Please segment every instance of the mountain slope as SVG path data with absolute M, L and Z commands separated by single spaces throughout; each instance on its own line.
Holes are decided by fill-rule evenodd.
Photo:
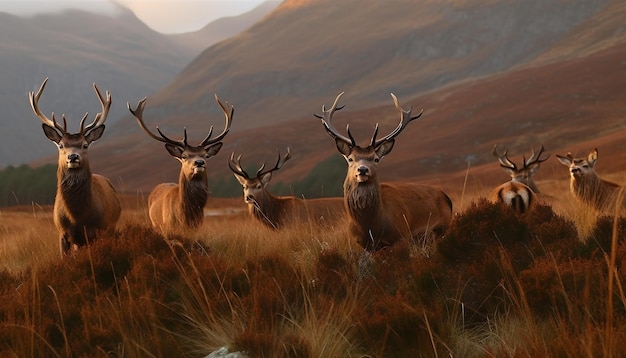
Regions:
M 575 28 L 598 12 L 607 1 L 510 0 L 506 1 L 396 1 L 392 3 L 349 0 L 339 2 L 328 0 L 299 1 L 286 0 L 270 15 L 243 33 L 211 47 L 186 67 L 174 81 L 150 98 L 150 106 L 156 107 L 162 118 L 179 126 L 188 125 L 189 119 L 199 120 L 211 104 L 210 95 L 216 93 L 238 105 L 238 119 L 233 129 L 256 127 L 287 120 L 307 113 L 334 94 L 344 90 L 360 108 L 386 103 L 387 94 L 392 91 L 401 97 L 412 96 L 460 80 L 501 72 L 529 62 L 564 38 Z
M 113 102 L 107 126 L 112 126 L 126 111 L 124 104 L 127 99 L 151 93 L 171 80 L 191 59 L 191 55 L 182 47 L 150 29 L 141 22 L 127 9 L 120 7 L 116 16 L 99 15 L 83 11 L 67 11 L 61 14 L 23 18 L 4 13 L 0 13 L 0 95 L 0 105 L 4 111 L 0 120 L 5 134 L 0 142 L 0 166 L 21 163 L 55 153 L 54 146 L 44 137 L 39 120 L 33 115 L 28 102 L 27 91 L 36 91 L 44 78 L 49 77 L 49 82 L 40 102 L 41 109 L 48 115 L 52 112 L 67 114 L 69 130 L 76 131 L 81 117 L 88 111 L 92 116 L 101 108 L 91 85 L 95 81 L 101 90 L 110 90 Z
M 585 154 L 595 146 L 600 148 L 602 168 L 606 173 L 626 170 L 626 136 L 624 121 L 626 117 L 626 89 L 621 76 L 615 75 L 626 71 L 626 41 L 613 41 L 612 45 L 600 50 L 580 52 L 581 56 L 566 56 L 560 61 L 552 61 L 453 84 L 416 96 L 398 96 L 404 107 L 425 108 L 423 117 L 410 125 L 398 139 L 394 150 L 382 163 L 384 180 L 419 180 L 443 185 L 450 194 L 460 195 L 468 165 L 480 191 L 508 179 L 490 154 L 494 144 L 508 147 L 512 159 L 517 160 L 532 147 L 545 145 L 548 153 L 563 153 Z M 231 152 L 243 153 L 247 163 L 253 164 L 274 160 L 276 149 L 291 147 L 293 159 L 282 169 L 278 180 L 291 181 L 304 176 L 318 163 L 337 153 L 334 145 L 317 120 L 305 112 L 301 117 L 274 124 L 236 131 L 227 136 L 221 153 L 210 160 L 211 178 L 227 178 L 231 175 L 225 162 Z M 126 162 L 100 156 L 102 166 L 109 169 L 112 177 L 122 180 L 125 188 L 148 190 L 157 182 L 176 180 L 179 166 L 173 159 L 169 161 L 162 145 L 147 138 L 137 127 L 134 132 L 140 136 L 122 143 L 122 147 L 134 148 L 125 153 Z M 399 117 L 389 96 L 383 96 L 385 103 L 375 107 L 360 106 L 353 96 L 346 94 L 341 101 L 346 107 L 334 115 L 339 129 L 349 123 L 358 142 L 366 141 L 372 133 L 375 122 L 381 122 L 381 134 L 393 129 Z M 539 181 L 558 179 L 566 185 L 567 171 L 552 158 L 543 165 L 538 177 Z M 213 103 L 211 113 L 204 116 L 202 122 L 205 129 L 211 123 L 220 127 L 221 118 Z M 333 92 L 308 110 L 319 113 L 321 104 L 330 105 L 335 96 Z M 578 31 L 576 36 L 589 37 L 590 32 Z M 193 136 L 198 140 L 206 133 L 200 132 Z M 234 122 L 241 120 L 236 108 Z M 606 38 L 598 37 L 590 46 Z M 156 125 L 153 114 L 148 121 Z M 576 42 L 569 37 L 563 41 Z
M 242 32 L 260 20 L 280 4 L 280 0 L 267 0 L 249 11 L 240 15 L 221 18 L 211 22 L 201 29 L 197 31 L 187 33 L 166 35 L 167 37 L 191 50 L 195 57 L 210 46 Z

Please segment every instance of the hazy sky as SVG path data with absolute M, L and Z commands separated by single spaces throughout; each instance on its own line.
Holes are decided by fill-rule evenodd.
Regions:
M 199 29 L 217 18 L 237 15 L 250 10 L 262 3 L 265 0 L 114 0 L 117 2 L 132 10 L 136 16 L 154 30 L 165 33 L 176 33 L 194 31 Z M 6 12 L 16 15 L 29 15 L 48 12 L 58 12 L 68 8 L 75 8 L 108 13 L 115 11 L 113 0 L 0 0 L 0 12 Z

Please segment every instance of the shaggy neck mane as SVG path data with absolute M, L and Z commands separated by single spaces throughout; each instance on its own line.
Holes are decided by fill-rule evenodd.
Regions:
M 256 203 L 250 204 L 252 205 L 250 208 L 252 214 L 259 220 L 268 227 L 276 229 L 281 223 L 279 221 L 280 216 L 280 212 L 282 208 L 282 203 L 279 198 L 275 197 L 271 194 L 269 192 L 265 192 L 262 197 L 264 198 Z
M 351 217 L 362 226 L 370 226 L 374 223 L 374 219 L 378 217 L 378 213 L 381 209 L 381 204 L 380 187 L 378 183 L 372 180 L 361 184 L 349 180 L 344 181 L 344 196 L 348 211 Z
M 181 176 L 179 184 L 180 191 L 179 191 L 182 214 L 187 225 L 193 227 L 199 226 L 202 222 L 204 215 L 204 207 L 208 199 L 209 191 L 208 185 L 206 177 L 190 180 L 186 180 Z
M 58 182 L 57 183 L 57 192 L 65 203 L 69 211 L 73 216 L 78 217 L 88 216 L 91 209 L 92 197 L 91 186 L 92 176 L 89 168 L 79 169 L 70 169 L 59 167 L 57 173 Z
M 580 199 L 598 208 L 611 208 L 615 203 L 613 195 L 615 194 L 613 189 L 620 187 L 616 184 L 608 182 L 602 182 L 597 176 L 587 175 L 577 179 L 571 183 L 573 189 Z

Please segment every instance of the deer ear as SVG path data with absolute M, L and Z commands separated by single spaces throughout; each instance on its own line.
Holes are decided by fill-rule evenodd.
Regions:
M 588 158 L 588 163 L 592 166 L 593 166 L 598 157 L 598 153 L 597 149 L 595 149 L 589 153 Z
M 272 172 L 270 172 L 263 174 L 260 178 L 261 182 L 263 185 L 263 186 L 267 185 L 270 181 L 271 180 Z
M 559 155 L 557 154 L 556 156 L 559 162 L 564 165 L 569 167 L 570 166 L 572 162 L 568 157 Z
M 219 153 L 220 149 L 221 149 L 223 144 L 222 142 L 218 142 L 204 147 L 209 157 L 214 156 Z
M 392 139 L 385 141 L 376 147 L 375 150 L 376 154 L 381 158 L 388 154 L 392 150 L 395 143 L 395 139 Z
M 105 129 L 105 125 L 100 125 L 88 132 L 86 136 L 85 137 L 85 141 L 86 139 L 87 143 L 92 143 L 92 142 L 97 140 L 102 136 Z
M 164 145 L 166 149 L 170 154 L 172 156 L 179 159 L 182 159 L 183 149 L 175 145 L 173 145 L 168 143 Z
M 352 151 L 352 146 L 351 146 L 346 142 L 345 141 L 338 138 L 335 138 L 336 145 L 338 150 L 342 155 L 346 156 L 350 155 L 351 149 Z
M 59 143 L 62 137 L 57 131 L 57 130 L 45 124 L 42 124 L 42 126 L 44 133 L 48 139 L 56 143 Z

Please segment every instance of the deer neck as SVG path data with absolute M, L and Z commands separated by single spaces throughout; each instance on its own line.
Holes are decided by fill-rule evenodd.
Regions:
M 382 205 L 380 191 L 380 183 L 376 180 L 372 179 L 364 183 L 357 183 L 356 181 L 347 179 L 344 183 L 344 198 L 349 215 L 358 223 L 362 226 L 367 225 L 371 226 L 379 216 L 379 213 Z
M 256 204 L 254 203 L 249 204 L 250 212 L 260 221 L 267 226 L 271 228 L 277 228 L 280 223 L 279 222 L 280 211 L 282 210 L 282 201 L 277 197 L 273 195 L 267 191 L 264 191 L 262 196 L 260 200 L 257 200 Z
M 606 205 L 608 200 L 610 199 L 610 194 L 607 187 L 608 183 L 603 182 L 597 175 L 586 175 L 582 177 L 572 178 L 571 183 L 571 190 L 583 201 L 600 208 Z
M 205 176 L 196 178 L 188 179 L 182 173 L 179 182 L 179 196 L 181 209 L 187 225 L 193 227 L 199 226 L 202 222 L 204 215 L 204 207 L 208 199 L 209 191 L 207 178 Z
M 71 169 L 59 167 L 57 174 L 57 195 L 62 199 L 69 211 L 73 215 L 83 216 L 88 215 L 88 210 L 92 200 L 92 193 L 91 189 L 92 175 L 89 167 L 78 169 Z

